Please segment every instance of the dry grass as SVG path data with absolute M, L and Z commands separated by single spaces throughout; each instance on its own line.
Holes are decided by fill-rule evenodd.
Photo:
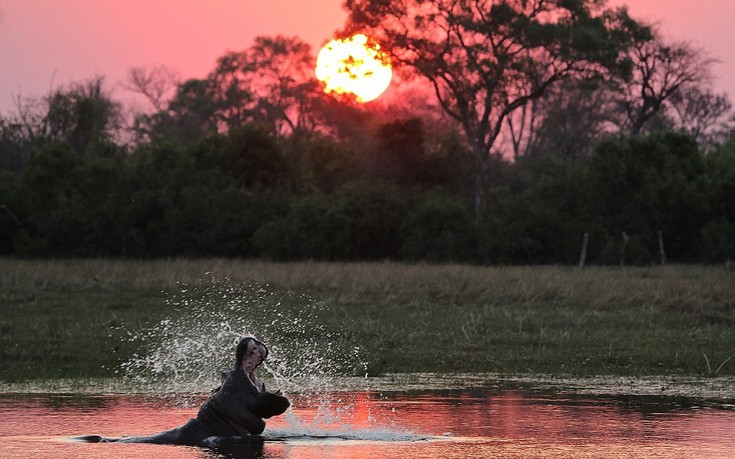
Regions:
M 258 284 L 274 284 L 293 289 L 320 290 L 336 290 L 349 295 L 385 295 L 406 298 L 411 296 L 481 301 L 491 299 L 532 300 L 539 297 L 587 299 L 592 307 L 602 307 L 611 303 L 637 303 L 641 301 L 670 302 L 687 305 L 733 297 L 735 274 L 718 267 L 682 266 L 636 268 L 589 268 L 582 270 L 566 267 L 486 267 L 459 265 L 442 265 L 383 263 L 279 263 L 221 259 L 199 260 L 43 260 L 0 259 L 0 287 L 26 289 L 36 288 L 97 289 L 131 288 L 143 291 L 158 291 L 176 287 L 180 283 L 192 285 L 209 282 L 211 278 L 228 278 L 236 282 Z

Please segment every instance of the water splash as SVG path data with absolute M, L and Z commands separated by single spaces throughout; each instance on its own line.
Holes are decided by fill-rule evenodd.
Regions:
M 128 331 L 128 339 L 140 347 L 141 351 L 122 365 L 125 377 L 134 391 L 143 391 L 174 406 L 196 406 L 203 401 L 204 395 L 221 383 L 221 373 L 233 368 L 235 346 L 244 335 L 254 335 L 267 344 L 270 356 L 258 372 L 270 390 L 279 389 L 298 405 L 298 410 L 291 409 L 284 414 L 286 426 L 278 430 L 267 429 L 267 438 L 297 440 L 354 440 L 413 441 L 426 438 L 394 427 L 387 427 L 370 414 L 369 400 L 352 400 L 348 394 L 334 394 L 331 382 L 335 377 L 365 375 L 367 365 L 360 355 L 360 348 L 347 341 L 341 332 L 328 332 L 320 322 L 320 314 L 331 313 L 326 306 L 304 295 L 278 291 L 268 286 L 242 286 L 227 280 L 211 279 L 194 287 L 182 284 L 180 290 L 165 300 L 169 308 L 178 312 L 152 327 L 138 332 Z
M 371 399 L 363 394 L 353 393 L 328 396 L 319 395 L 302 404 L 314 406 L 314 410 L 302 409 L 296 411 L 290 410 L 285 413 L 286 426 L 279 428 L 267 428 L 263 435 L 268 439 L 301 440 L 350 440 L 373 441 L 416 441 L 429 439 L 430 437 L 412 432 L 398 426 L 388 418 L 379 414 L 373 415 L 371 408 Z
M 211 279 L 197 287 L 182 285 L 180 290 L 165 300 L 170 309 L 178 311 L 176 315 L 165 319 L 149 329 L 137 332 L 127 331 L 128 339 L 138 345 L 142 350 L 122 365 L 124 376 L 134 389 L 157 395 L 162 398 L 172 398 L 176 404 L 188 405 L 202 400 L 201 395 L 220 385 L 222 372 L 231 369 L 234 364 L 234 351 L 238 341 L 245 335 L 254 335 L 269 346 L 269 357 L 263 368 L 270 377 L 261 370 L 260 375 L 270 388 L 277 387 L 285 393 L 298 393 L 329 390 L 324 381 L 327 376 L 364 374 L 366 365 L 359 356 L 360 348 L 347 345 L 339 333 L 328 332 L 318 319 L 326 307 L 305 295 L 279 292 L 268 286 L 242 286 L 227 280 Z

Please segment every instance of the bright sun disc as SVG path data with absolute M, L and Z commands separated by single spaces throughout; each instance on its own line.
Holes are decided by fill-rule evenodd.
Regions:
M 324 91 L 328 93 L 333 92 L 340 94 L 353 94 L 359 102 L 366 102 L 376 99 L 385 91 L 391 82 L 392 74 L 391 66 L 386 54 L 380 50 L 380 46 L 363 34 L 358 34 L 348 38 L 332 40 L 321 49 L 317 58 L 315 73 L 318 80 L 324 83 Z

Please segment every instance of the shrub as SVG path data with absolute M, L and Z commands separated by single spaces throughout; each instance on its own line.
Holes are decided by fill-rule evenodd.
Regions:
M 474 257 L 476 248 L 476 227 L 472 214 L 458 199 L 443 195 L 438 196 L 429 196 L 424 199 L 409 213 L 403 230 L 405 242 L 402 252 L 403 257 L 413 260 L 436 261 L 469 261 Z

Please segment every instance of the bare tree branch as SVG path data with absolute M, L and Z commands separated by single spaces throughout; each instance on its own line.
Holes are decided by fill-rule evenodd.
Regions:
M 648 121 L 657 115 L 687 87 L 708 85 L 711 80 L 711 66 L 715 61 L 706 57 L 704 52 L 687 42 L 681 41 L 666 42 L 660 37 L 660 33 L 656 32 L 653 39 L 636 43 L 631 49 L 630 56 L 635 65 L 632 79 L 628 81 L 621 81 L 622 97 L 620 104 L 624 109 L 627 117 L 627 125 L 623 127 L 634 134 L 640 133 Z
M 128 70 L 127 80 L 122 86 L 131 91 L 143 95 L 150 103 L 156 112 L 162 111 L 165 107 L 165 105 L 174 95 L 180 79 L 178 74 L 171 69 L 162 65 L 151 67 L 133 67 Z

